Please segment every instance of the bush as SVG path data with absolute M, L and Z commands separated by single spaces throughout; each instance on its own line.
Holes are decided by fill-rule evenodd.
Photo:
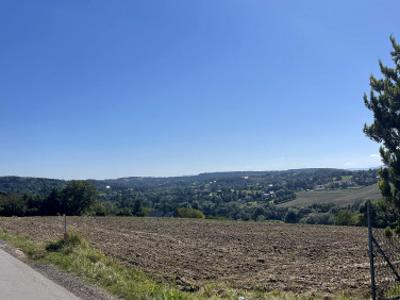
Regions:
M 176 211 L 176 216 L 182 218 L 205 218 L 203 212 L 197 209 L 189 208 L 177 208 Z
M 330 225 L 335 223 L 334 217 L 332 214 L 328 213 L 311 213 L 301 219 L 299 223 L 316 224 Z
M 150 216 L 153 210 L 152 208 L 148 207 L 142 207 L 141 210 L 141 214 L 140 216 L 146 217 Z
M 69 215 L 81 215 L 92 206 L 95 202 L 97 192 L 95 187 L 89 183 L 85 181 L 79 180 L 73 180 L 68 182 L 67 186 L 63 189 L 61 193 L 62 205 L 63 212 Z
M 14 194 L 10 194 L 10 195 L 0 197 L 0 215 L 5 216 L 23 216 L 25 215 L 28 208 L 27 206 L 27 202 L 25 198 L 19 195 Z
M 285 222 L 290 223 L 297 223 L 298 221 L 298 215 L 297 211 L 293 209 L 289 209 L 285 217 Z
M 263 215 L 259 215 L 258 217 L 257 215 L 256 221 L 258 222 L 262 222 L 266 220 L 266 219 Z
M 110 214 L 112 214 L 108 212 L 105 206 L 102 202 L 96 201 L 94 203 L 88 211 L 88 215 L 97 216 L 105 216 Z
M 50 252 L 61 252 L 67 254 L 72 252 L 75 247 L 80 246 L 86 246 L 85 242 L 84 241 L 81 237 L 81 236 L 76 233 L 69 233 L 66 239 L 60 239 L 56 241 L 48 243 L 46 247 L 46 250 Z
M 356 225 L 357 223 L 357 221 L 351 212 L 347 210 L 339 210 L 335 215 L 335 224 L 338 225 Z
M 384 231 L 385 236 L 389 238 L 391 238 L 393 235 L 393 231 L 390 227 L 386 227 Z

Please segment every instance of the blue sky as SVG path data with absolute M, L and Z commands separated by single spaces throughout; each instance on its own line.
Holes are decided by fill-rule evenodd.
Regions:
M 228 0 L 190 1 L 186 0 L 150 1 L 14 1 L 2 0 L 0 6 L 0 175 L 36 176 L 62 178 L 109 178 L 135 175 L 150 176 L 186 175 L 209 171 L 250 170 L 268 170 L 310 167 L 360 168 L 379 165 L 378 146 L 362 134 L 363 123 L 371 121 L 371 114 L 363 107 L 362 94 L 368 90 L 369 74 L 378 74 L 378 58 L 390 63 L 390 33 L 400 39 L 399 2 L 395 0 L 381 1 L 317 1 L 242 1 Z

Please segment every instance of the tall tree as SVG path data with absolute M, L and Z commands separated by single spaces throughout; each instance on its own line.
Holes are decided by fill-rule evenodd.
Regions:
M 379 60 L 380 70 L 382 74 L 382 78 L 378 79 L 373 76 L 370 77 L 370 85 L 371 89 L 369 95 L 364 94 L 364 101 L 366 106 L 373 114 L 373 123 L 369 125 L 365 124 L 364 129 L 365 134 L 373 140 L 381 144 L 380 153 L 384 165 L 380 173 L 381 178 L 379 185 L 383 195 L 388 202 L 392 205 L 400 216 L 400 46 L 392 35 L 390 39 L 393 49 L 391 52 L 391 56 L 394 63 L 393 67 L 386 66 Z
M 62 191 L 62 202 L 61 204 L 63 212 L 69 215 L 80 215 L 86 211 L 95 201 L 97 192 L 95 187 L 89 183 L 85 181 L 75 180 L 71 180 L 67 185 Z

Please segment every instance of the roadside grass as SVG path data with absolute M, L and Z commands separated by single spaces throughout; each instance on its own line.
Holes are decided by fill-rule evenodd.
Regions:
M 398 299 L 400 296 L 400 286 L 398 285 L 395 286 L 388 291 L 385 296 L 386 296 L 387 299 Z
M 67 240 L 61 239 L 44 243 L 36 243 L 24 237 L 10 234 L 0 229 L 0 240 L 4 240 L 13 246 L 20 249 L 31 259 L 41 263 L 54 265 L 63 270 L 74 274 L 89 283 L 97 285 L 114 295 L 123 299 L 136 300 L 194 300 L 207 299 L 220 300 L 224 299 L 267 300 L 311 300 L 330 299 L 339 300 L 362 299 L 358 297 L 342 294 L 327 298 L 321 295 L 301 295 L 288 292 L 274 291 L 270 292 L 249 290 L 239 290 L 230 288 L 221 283 L 211 283 L 201 287 L 196 293 L 184 292 L 178 289 L 172 284 L 156 282 L 143 272 L 119 264 L 92 247 L 78 233 L 69 233 Z
M 24 252 L 31 258 L 42 263 L 49 263 L 55 265 L 65 271 L 70 272 L 80 277 L 86 281 L 98 285 L 113 294 L 124 299 L 138 299 L 142 300 L 159 299 L 183 300 L 190 299 L 191 294 L 186 294 L 174 288 L 167 285 L 158 284 L 143 273 L 120 265 L 100 252 L 90 247 L 88 243 L 76 233 L 70 233 L 65 241 L 62 239 L 44 244 L 37 244 L 23 237 L 12 235 L 0 230 L 0 238 L 7 241 Z

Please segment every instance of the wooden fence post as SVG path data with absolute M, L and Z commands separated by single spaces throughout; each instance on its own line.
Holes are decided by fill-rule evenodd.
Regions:
M 373 247 L 373 242 L 372 229 L 371 208 L 371 203 L 367 201 L 367 210 L 368 230 L 368 248 L 370 264 L 370 268 L 371 286 L 371 294 L 372 300 L 376 300 L 376 293 L 375 272 L 374 260 Z
M 66 214 L 62 215 L 64 216 L 64 240 L 67 240 L 67 221 Z

